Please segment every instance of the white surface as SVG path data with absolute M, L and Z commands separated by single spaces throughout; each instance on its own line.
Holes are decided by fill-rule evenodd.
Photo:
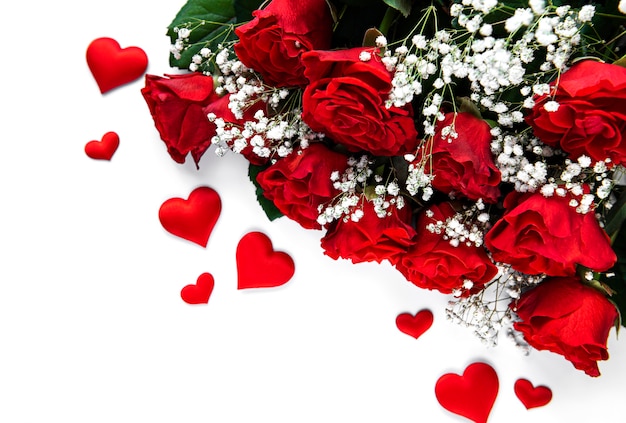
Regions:
M 113 37 L 123 46 L 141 46 L 150 57 L 149 74 L 168 73 L 166 27 L 185 1 L 112 0 L 103 2 L 40 1 L 1 3 L 0 10 L 4 39 L 0 71 L 3 104 L 0 161 L 0 422 L 152 422 L 467 422 L 440 407 L 433 392 L 437 379 L 446 372 L 460 373 L 474 360 L 491 363 L 500 377 L 500 390 L 489 422 L 615 422 L 614 409 L 622 406 L 626 388 L 626 339 L 618 341 L 613 330 L 609 340 L 610 361 L 600 363 L 601 377 L 592 379 L 555 354 L 535 351 L 525 358 L 504 338 L 496 349 L 485 349 L 469 331 L 444 320 L 446 296 L 417 289 L 391 267 L 335 261 L 324 256 L 319 245 L 320 232 L 307 231 L 284 218 L 270 223 L 256 204 L 243 158 L 232 155 L 220 159 L 207 152 L 198 172 L 191 162 L 181 166 L 171 161 L 159 139 L 141 95 L 142 79 L 101 96 L 84 60 L 86 47 L 95 37 Z M 254 229 L 270 235 L 276 249 L 288 252 L 296 262 L 296 275 L 288 284 L 276 289 L 237 291 L 234 252 L 240 236 Z M 169 235 L 159 224 L 157 212 L 162 202 L 171 197 L 185 197 L 198 185 L 209 185 L 220 193 L 224 208 L 206 249 Z M 553 400 L 547 406 L 527 411 L 513 393 L 513 384 L 519 376 L 553 389 Z M 416 341 L 394 327 L 397 314 L 430 308 L 436 317 L 433 327 Z M 208 305 L 189 306 L 180 299 L 179 291 L 205 271 L 215 275 L 215 288 Z M 120 147 L 110 162 L 88 159 L 83 145 L 109 131 L 120 134 Z

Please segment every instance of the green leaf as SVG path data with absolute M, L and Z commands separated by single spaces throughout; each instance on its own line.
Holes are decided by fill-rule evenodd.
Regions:
M 257 200 L 260 205 L 270 221 L 272 221 L 284 215 L 276 206 L 275 206 L 273 202 L 266 198 L 263 194 L 263 190 L 258 183 L 256 179 L 259 173 L 267 168 L 267 166 L 261 166 L 250 164 L 248 170 L 248 175 L 250 179 L 256 188 L 256 194 Z
M 189 38 L 190 46 L 181 53 L 180 59 L 176 59 L 173 55 L 170 55 L 170 66 L 182 69 L 188 69 L 192 58 L 204 46 L 216 51 L 218 44 L 236 38 L 232 30 L 236 22 L 236 18 L 233 0 L 188 0 L 168 27 L 167 34 L 173 44 L 177 40 L 177 35 L 173 29 L 177 27 L 186 27 L 193 29 Z
M 399 11 L 406 17 L 410 14 L 411 10 L 412 2 L 413 4 L 414 0 L 383 0 L 386 4 L 395 9 Z
M 252 12 L 260 7 L 265 1 L 263 0 L 234 0 L 234 5 L 235 15 L 237 23 L 241 23 L 246 22 L 252 19 Z

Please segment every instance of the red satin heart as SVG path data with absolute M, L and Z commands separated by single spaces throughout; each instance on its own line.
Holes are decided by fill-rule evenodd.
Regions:
M 90 141 L 85 145 L 84 149 L 87 156 L 93 159 L 104 160 L 110 160 L 117 149 L 119 145 L 119 137 L 117 133 L 113 132 L 107 132 L 102 137 L 101 141 L 95 140 Z
M 422 310 L 414 315 L 407 313 L 403 313 L 397 316 L 396 321 L 396 325 L 399 330 L 404 333 L 417 339 L 427 330 L 430 328 L 433 322 L 433 313 L 429 310 Z
M 236 251 L 236 259 L 238 275 L 238 289 L 274 287 L 282 285 L 289 281 L 295 272 L 295 266 L 291 257 L 286 253 L 278 251 L 274 251 L 271 240 L 264 234 L 260 232 L 250 232 L 243 236 L 239 242 Z
M 187 200 L 180 198 L 170 198 L 162 204 L 159 210 L 159 219 L 164 229 L 172 234 L 205 247 L 221 212 L 221 200 L 217 192 L 209 187 L 200 187 L 193 190 L 190 194 Z
M 514 385 L 514 392 L 518 398 L 527 409 L 529 409 L 543 406 L 550 402 L 552 398 L 552 392 L 550 388 L 543 386 L 534 387 L 532 383 L 525 379 L 518 379 Z
M 180 294 L 183 301 L 189 304 L 207 304 L 214 287 L 214 277 L 209 273 L 202 273 L 197 279 L 196 284 L 191 284 L 183 287 Z
M 102 94 L 114 88 L 136 80 L 144 74 L 148 65 L 148 59 L 146 53 L 139 47 L 129 47 L 122 49 L 117 41 L 111 38 L 104 37 L 93 40 L 89 45 L 86 52 L 86 58 L 88 66 Z
M 498 393 L 499 385 L 498 377 L 494 369 L 489 364 L 479 362 L 468 365 L 462 376 L 452 373 L 445 374 L 438 379 L 435 388 L 435 393 L 438 401 L 444 408 L 451 412 L 465 417 L 477 423 L 486 423 Z

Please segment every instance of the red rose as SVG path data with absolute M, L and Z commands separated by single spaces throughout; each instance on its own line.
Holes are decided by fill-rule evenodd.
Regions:
M 368 151 L 375 155 L 388 156 L 414 152 L 418 142 L 411 108 L 385 108 L 385 102 L 391 89 L 391 75 L 371 48 L 352 48 L 354 49 L 331 51 L 313 51 L 302 54 L 302 60 L 305 66 L 305 74 L 310 81 L 303 94 L 303 120 L 315 131 L 323 133 L 335 141 L 344 145 L 351 151 Z M 372 56 L 370 60 L 364 61 L 359 58 L 360 52 L 368 52 Z
M 300 57 L 303 52 L 315 49 L 330 49 L 333 23 L 329 6 L 325 0 L 272 0 L 265 9 L 253 11 L 254 19 L 234 30 L 240 41 L 234 46 L 235 53 L 242 63 L 260 74 L 266 84 L 277 87 L 306 85 L 307 80 L 304 76 Z
M 435 176 L 432 182 L 433 187 L 447 194 L 453 192 L 473 200 L 482 199 L 486 202 L 495 203 L 500 195 L 499 184 L 501 180 L 501 175 L 494 163 L 490 148 L 492 138 L 489 125 L 484 121 L 469 113 L 447 113 L 443 121 L 438 123 L 435 136 L 433 137 L 431 150 L 432 160 L 427 160 L 426 172 L 431 173 Z M 451 129 L 457 134 L 453 137 L 441 135 L 445 128 Z
M 537 286 L 523 293 L 517 302 L 510 305 L 522 321 L 514 322 L 514 328 L 522 333 L 526 341 L 536 350 L 547 350 L 562 355 L 578 369 L 583 371 L 590 376 L 600 376 L 597 361 L 608 359 L 607 344 L 608 334 L 618 316 L 615 306 L 607 300 L 603 294 L 591 287 L 584 285 L 575 277 L 547 278 Z
M 431 207 L 429 212 L 422 212 L 418 219 L 416 226 L 417 234 L 416 241 L 405 254 L 401 255 L 395 266 L 408 280 L 421 288 L 435 289 L 443 293 L 451 293 L 457 289 L 462 289 L 465 281 L 470 280 L 473 284 L 469 292 L 477 292 L 486 283 L 495 277 L 498 271 L 488 256 L 484 248 L 462 242 L 454 247 L 448 239 L 444 239 L 443 233 L 437 233 L 427 229 L 428 225 L 444 222 L 456 214 L 450 203 L 443 203 Z
M 614 164 L 626 164 L 626 68 L 616 65 L 603 63 L 590 60 L 585 60 L 575 64 L 560 76 L 554 95 L 545 95 L 539 98 L 526 120 L 533 128 L 535 135 L 546 144 L 559 148 L 569 153 L 575 159 L 582 155 L 586 155 L 597 161 L 602 161 L 606 158 L 610 158 Z M 550 100 L 555 100 L 559 105 L 558 110 L 551 112 L 545 111 L 544 104 Z
M 506 212 L 485 235 L 485 244 L 492 253 L 494 260 L 511 264 L 514 269 L 527 274 L 545 274 L 551 276 L 573 276 L 576 272 L 576 265 L 579 264 L 596 271 L 604 271 L 612 267 L 616 260 L 616 256 L 610 245 L 610 240 L 599 224 L 593 212 L 583 214 L 579 213 L 570 205 L 571 195 L 546 197 L 539 193 L 521 193 L 513 192 L 506 197 L 504 201 Z
M 307 148 L 295 151 L 258 174 L 257 181 L 262 189 L 265 197 L 272 201 L 279 210 L 285 215 L 307 229 L 321 229 L 321 225 L 317 221 L 319 213 L 318 206 L 329 201 L 341 191 L 333 187 L 330 174 L 335 171 L 343 172 L 347 167 L 347 156 L 331 150 L 321 143 L 313 143 Z
M 167 75 L 163 77 L 152 75 L 146 75 L 145 86 L 141 92 L 147 104 L 161 138 L 165 143 L 172 159 L 179 163 L 184 163 L 189 152 L 197 166 L 201 157 L 211 144 L 211 138 L 215 135 L 214 126 L 208 120 L 204 107 L 219 98 L 213 91 L 213 78 L 199 73 L 177 75 Z
M 379 263 L 384 260 L 388 260 L 393 263 L 400 254 L 404 253 L 413 242 L 415 231 L 410 224 L 412 211 L 407 205 L 401 209 L 391 205 L 388 210 L 390 214 L 382 218 L 377 216 L 372 202 L 364 201 L 362 209 L 364 214 L 362 218 L 357 222 L 350 220 L 336 220 L 331 223 L 327 233 L 321 240 L 321 245 L 324 250 L 324 254 L 336 260 L 340 257 L 345 259 L 349 259 L 354 263 L 375 261 Z

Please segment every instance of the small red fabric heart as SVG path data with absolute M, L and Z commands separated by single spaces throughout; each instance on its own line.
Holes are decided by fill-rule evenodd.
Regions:
M 89 141 L 85 146 L 84 149 L 88 157 L 99 160 L 110 160 L 117 149 L 119 145 L 119 137 L 117 133 L 113 132 L 108 132 L 103 135 L 100 141 L 96 140 Z
M 438 379 L 435 388 L 435 392 L 437 399 L 442 406 L 449 411 L 467 418 L 477 423 L 486 423 L 499 390 L 499 380 L 495 371 L 489 364 L 478 362 L 469 365 L 465 370 L 462 376 L 452 373 L 445 374 Z
M 407 313 L 403 313 L 397 316 L 396 321 L 396 325 L 399 330 L 404 333 L 417 339 L 430 328 L 433 322 L 433 313 L 429 310 L 422 310 L 414 315 Z
M 159 210 L 159 219 L 164 229 L 172 234 L 205 247 L 221 212 L 221 200 L 217 192 L 209 187 L 198 187 L 191 192 L 187 200 L 180 198 L 170 198 L 162 204 Z
M 249 232 L 240 239 L 236 251 L 236 259 L 238 275 L 238 289 L 273 287 L 282 285 L 289 281 L 295 272 L 295 267 L 293 259 L 286 252 L 274 251 L 271 240 L 264 234 L 260 232 Z
M 105 37 L 93 40 L 89 45 L 86 52 L 86 60 L 89 68 L 102 94 L 111 90 L 117 87 L 136 80 L 144 74 L 148 65 L 148 58 L 144 50 L 138 47 L 129 47 L 122 49 L 117 41 L 111 38 Z
M 180 294 L 183 301 L 189 304 L 207 304 L 214 287 L 214 277 L 209 273 L 202 273 L 197 279 L 196 284 L 191 284 L 183 287 Z
M 550 388 L 543 386 L 534 387 L 532 383 L 525 379 L 518 379 L 514 385 L 514 392 L 523 405 L 528 409 L 544 406 L 550 402 L 552 398 L 552 392 Z

